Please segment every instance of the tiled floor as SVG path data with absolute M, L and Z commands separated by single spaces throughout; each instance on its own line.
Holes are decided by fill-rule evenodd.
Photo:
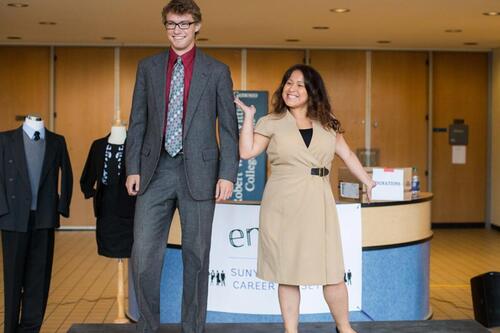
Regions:
M 116 316 L 116 285 L 117 261 L 97 256 L 94 236 L 94 232 L 57 232 L 56 237 L 56 250 L 51 289 L 45 322 L 41 332 L 58 333 L 66 332 L 72 323 L 112 323 Z M 439 229 L 434 231 L 431 249 L 431 304 L 433 311 L 433 319 L 473 319 L 470 286 L 470 278 L 488 271 L 500 271 L 500 232 L 481 229 Z M 3 322 L 3 287 L 0 291 L 0 328 Z M 493 332 L 500 332 L 499 328 Z

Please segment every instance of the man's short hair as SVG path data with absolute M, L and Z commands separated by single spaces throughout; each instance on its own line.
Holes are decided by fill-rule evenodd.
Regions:
M 173 13 L 181 15 L 186 14 L 192 14 L 193 20 L 197 22 L 201 22 L 202 20 L 201 10 L 194 0 L 172 0 L 162 9 L 162 19 L 163 25 L 166 25 L 167 20 L 166 18 L 168 13 Z

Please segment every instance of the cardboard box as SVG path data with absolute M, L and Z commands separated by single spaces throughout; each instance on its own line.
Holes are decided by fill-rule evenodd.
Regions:
M 401 201 L 405 199 L 405 168 L 373 168 L 372 173 L 372 179 L 377 183 L 376 187 L 372 191 L 372 200 L 389 201 Z M 411 167 L 410 169 L 410 187 L 411 185 Z
M 365 171 L 371 176 L 373 177 L 373 169 L 384 170 L 402 170 L 402 178 L 398 181 L 403 184 L 403 191 L 397 191 L 394 186 L 392 196 L 387 197 L 387 194 L 381 195 L 376 194 L 374 197 L 372 192 L 372 200 L 403 200 L 405 193 L 411 192 L 412 167 L 398 168 L 368 167 L 364 167 Z M 354 197 L 356 192 L 354 189 L 357 183 L 359 190 L 359 195 L 366 193 L 366 186 L 359 181 L 346 167 L 341 167 L 339 170 L 339 194 L 342 199 L 361 199 Z M 379 189 L 385 185 L 379 184 Z

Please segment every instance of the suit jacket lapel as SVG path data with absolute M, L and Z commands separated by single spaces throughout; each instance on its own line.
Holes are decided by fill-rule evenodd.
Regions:
M 51 167 L 54 167 L 53 160 L 55 159 L 56 155 L 56 150 L 55 139 L 52 133 L 47 130 L 44 132 L 46 133 L 45 140 L 45 148 L 44 159 L 42 167 L 42 169 L 40 177 L 40 188 L 43 183 L 44 179 L 48 173 Z
M 154 63 L 154 67 L 151 74 L 152 74 L 153 84 L 156 104 L 159 109 L 158 112 L 159 119 L 158 124 L 161 133 L 163 132 L 163 128 L 165 121 L 166 99 L 166 70 L 168 62 L 169 50 L 163 52 L 159 57 L 155 59 Z
M 188 99 L 186 114 L 186 118 L 184 123 L 184 127 L 183 136 L 185 138 L 194 115 L 196 113 L 197 109 L 200 99 L 208 81 L 209 75 L 209 63 L 206 61 L 204 53 L 199 49 L 197 48 L 194 63 L 193 73 L 192 75 Z
M 22 127 L 19 127 L 14 134 L 13 139 L 13 149 L 14 161 L 25 184 L 31 194 L 31 188 L 28 171 L 27 166 L 27 162 L 25 152 L 23 135 L 23 131 Z

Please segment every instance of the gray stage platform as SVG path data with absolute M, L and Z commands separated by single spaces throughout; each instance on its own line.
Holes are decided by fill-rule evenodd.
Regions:
M 361 322 L 352 324 L 353 328 L 359 333 L 488 333 L 489 331 L 477 322 L 469 320 L 462 320 L 446 321 L 430 320 L 428 321 L 406 321 L 384 322 Z M 257 323 L 253 324 L 245 323 L 243 324 L 208 324 L 206 333 L 282 333 L 283 329 L 281 324 L 265 324 Z M 74 324 L 67 333 L 134 333 L 135 325 L 95 324 Z M 300 333 L 334 333 L 335 329 L 333 323 L 305 323 L 300 326 Z M 160 333 L 179 333 L 180 329 L 179 325 L 162 325 Z

